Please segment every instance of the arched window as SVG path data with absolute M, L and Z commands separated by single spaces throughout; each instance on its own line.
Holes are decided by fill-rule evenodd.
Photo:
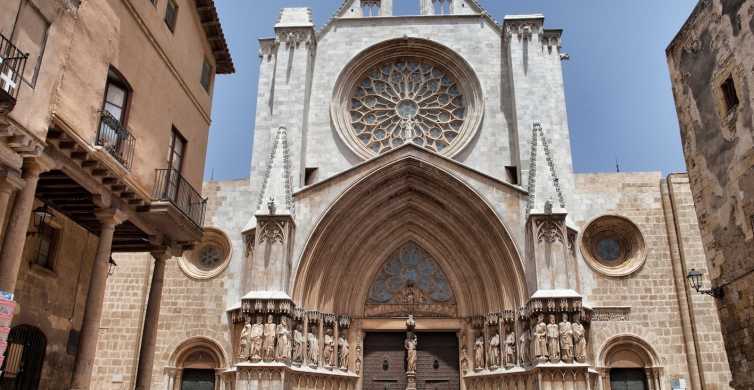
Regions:
M 2 377 L 0 377 L 0 388 L 10 390 L 37 390 L 43 366 L 46 349 L 46 337 L 38 328 L 27 325 L 20 325 L 13 328 L 10 332 L 8 338 L 8 344 L 2 369 Z
M 215 342 L 206 338 L 194 338 L 186 341 L 178 347 L 171 358 L 172 366 L 167 370 L 169 377 L 168 388 L 172 390 L 212 390 L 225 389 L 223 379 L 219 374 L 226 369 L 226 360 L 221 347 Z

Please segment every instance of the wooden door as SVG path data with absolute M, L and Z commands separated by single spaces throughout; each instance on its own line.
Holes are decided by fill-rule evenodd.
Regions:
M 405 368 L 406 370 L 404 343 L 405 333 L 401 332 L 387 333 L 389 332 L 371 332 L 366 334 L 364 341 L 364 357 L 363 390 L 405 390 L 406 386 L 406 381 Z
M 456 333 L 424 332 L 416 334 L 418 338 L 417 359 L 417 389 L 428 390 L 460 390 L 459 359 L 458 339 Z
M 406 336 L 404 332 L 389 333 L 385 332 L 366 333 L 364 344 L 364 363 L 363 390 L 405 390 L 407 382 L 406 377 L 406 352 L 404 348 L 404 340 Z M 455 333 L 426 332 L 418 332 L 416 385 L 418 390 L 458 390 L 460 386 L 460 381 L 458 357 L 458 341 Z
M 611 390 L 647 390 L 645 369 L 630 369 L 616 368 L 610 370 L 610 378 Z

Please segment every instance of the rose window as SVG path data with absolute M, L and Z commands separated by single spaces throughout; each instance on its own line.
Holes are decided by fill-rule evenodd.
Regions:
M 441 153 L 458 139 L 463 127 L 466 116 L 466 104 L 465 99 L 455 79 L 440 66 L 421 60 L 408 58 L 392 60 L 372 67 L 356 85 L 351 98 L 350 111 L 351 125 L 359 142 L 374 153 L 378 154 L 410 142 L 433 151 Z

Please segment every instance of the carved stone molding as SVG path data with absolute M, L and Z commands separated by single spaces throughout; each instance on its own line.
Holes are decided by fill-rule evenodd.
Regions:
M 565 243 L 566 241 L 563 236 L 563 223 L 552 218 L 545 217 L 543 218 L 537 218 L 534 220 L 537 233 L 538 242 L 545 242 L 551 244 L 557 242 Z
M 272 244 L 277 243 L 282 243 L 285 241 L 286 237 L 285 231 L 286 227 L 286 222 L 278 220 L 260 220 L 260 228 L 259 242 L 264 243 L 268 241 Z
M 285 29 L 277 29 L 276 34 L 275 43 L 279 45 L 285 44 L 286 48 L 294 47 L 298 48 L 302 43 L 307 47 L 316 46 L 316 40 L 314 30 L 310 28 L 287 28 Z
M 621 321 L 629 321 L 630 317 L 631 307 L 595 307 L 593 310 L 592 321 L 608 322 Z

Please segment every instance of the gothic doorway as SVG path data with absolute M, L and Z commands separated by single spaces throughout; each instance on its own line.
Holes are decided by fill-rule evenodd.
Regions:
M 404 390 L 406 386 L 406 353 L 404 347 L 404 340 L 406 336 L 404 332 L 367 332 L 364 341 L 364 363 L 363 390 Z M 455 333 L 445 332 L 417 332 L 418 339 L 416 384 L 418 390 L 460 390 L 460 381 L 458 357 L 458 340 Z

